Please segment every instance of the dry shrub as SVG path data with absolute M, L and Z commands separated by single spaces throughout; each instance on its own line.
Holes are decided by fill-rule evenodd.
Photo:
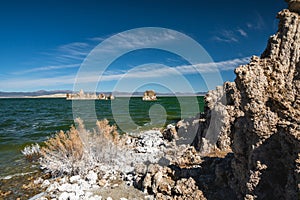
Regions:
M 96 133 L 104 136 L 105 139 L 112 141 L 116 144 L 117 144 L 120 138 L 119 139 L 119 134 L 115 125 L 111 126 L 109 125 L 109 121 L 106 119 L 99 121 L 96 122 Z
M 41 162 L 42 168 L 48 169 L 53 174 L 58 175 L 66 173 L 67 174 L 71 174 L 79 170 L 80 164 L 83 159 L 83 144 L 80 138 L 77 130 L 73 126 L 69 131 L 65 132 L 61 131 L 54 136 L 56 137 L 51 138 L 45 142 L 45 146 L 41 150 L 41 155 L 42 157 Z
M 40 157 L 40 148 L 39 144 L 35 143 L 37 144 L 32 144 L 28 146 L 26 146 L 22 151 L 21 149 L 21 153 L 25 156 L 27 160 L 32 161 L 37 161 Z
M 57 176 L 64 174 L 74 175 L 75 174 L 85 174 L 88 170 L 96 168 L 104 164 L 115 165 L 118 159 L 120 148 L 117 144 L 120 139 L 119 134 L 117 131 L 116 126 L 110 126 L 108 120 L 97 121 L 95 129 L 90 131 L 85 129 L 82 119 L 76 119 L 77 128 L 72 127 L 69 131 L 65 132 L 61 131 L 52 138 L 45 142 L 45 147 L 41 151 L 41 156 L 40 163 L 42 168 L 52 173 L 52 175 Z

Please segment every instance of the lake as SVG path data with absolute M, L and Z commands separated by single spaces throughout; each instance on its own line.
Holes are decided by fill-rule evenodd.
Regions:
M 94 106 L 95 114 L 99 120 L 106 118 L 112 124 L 117 124 L 120 132 L 138 132 L 151 129 L 155 127 L 160 128 L 170 123 L 174 124 L 181 119 L 194 116 L 198 112 L 203 112 L 204 104 L 204 100 L 202 96 L 196 97 L 161 97 L 156 101 L 142 101 L 141 97 L 120 97 L 113 101 L 95 100 L 83 100 L 85 101 L 76 100 L 75 104 L 68 100 L 60 98 L 44 99 L 23 98 L 17 99 L 0 99 L 0 178 L 20 173 L 29 172 L 35 169 L 36 166 L 32 166 L 32 163 L 26 161 L 20 151 L 27 145 L 34 143 L 41 143 L 60 130 L 67 131 L 74 123 L 74 117 L 80 116 L 84 119 L 86 124 L 92 127 L 94 123 L 89 121 L 90 118 L 85 115 L 85 111 L 90 105 Z M 81 109 L 77 110 L 79 104 Z

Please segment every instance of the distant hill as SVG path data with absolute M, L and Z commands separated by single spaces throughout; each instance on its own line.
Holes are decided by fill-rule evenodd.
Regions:
M 46 95 L 63 94 L 70 93 L 73 91 L 67 90 L 52 90 L 54 91 L 38 90 L 40 91 L 28 92 L 1 92 L 0 90 L 0 97 L 5 98 L 3 97 L 15 98 L 32 97 L 42 96 Z

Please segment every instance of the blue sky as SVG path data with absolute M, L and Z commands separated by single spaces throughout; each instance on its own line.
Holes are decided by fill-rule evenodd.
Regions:
M 211 57 L 211 62 L 203 61 L 204 62 L 192 67 L 187 60 L 176 54 L 156 49 L 140 49 L 121 56 L 112 63 L 106 70 L 97 86 L 98 91 L 112 91 L 117 89 L 125 91 L 130 84 L 135 84 L 135 90 L 142 90 L 152 88 L 162 92 L 187 92 L 179 80 L 182 76 L 195 92 L 205 91 L 209 88 L 202 76 L 208 72 L 212 61 L 218 69 L 223 81 L 233 81 L 235 77 L 232 70 L 239 65 L 245 64 L 252 55 L 260 55 L 265 48 L 269 36 L 276 32 L 278 22 L 276 18 L 277 12 L 287 7 L 283 0 L 247 1 L 220 0 L 208 1 L 174 0 L 141 0 L 119 1 L 81 0 L 66 0 L 20 1 L 13 0 L 9 1 L 2 1 L 0 5 L 0 47 L 0 91 L 24 91 L 73 89 L 75 79 L 82 62 L 93 48 L 98 44 L 116 34 L 132 29 L 144 27 L 160 27 L 177 31 L 186 35 L 199 43 Z M 169 79 L 171 70 L 177 70 L 178 79 L 173 77 L 170 82 L 171 86 L 158 86 L 161 80 Z M 136 75 L 127 76 L 126 80 L 120 81 L 130 72 Z M 138 82 L 139 79 L 146 81 L 145 77 L 149 77 L 146 82 Z M 199 70 L 191 70 L 193 67 Z M 136 82 L 132 82 L 134 78 Z

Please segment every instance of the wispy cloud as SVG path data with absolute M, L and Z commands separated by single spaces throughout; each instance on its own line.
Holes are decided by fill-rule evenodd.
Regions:
M 124 49 L 137 49 L 142 48 L 146 46 L 158 46 L 171 41 L 178 39 L 179 36 L 177 32 L 167 30 L 161 30 L 156 32 L 154 31 L 149 34 L 150 33 L 142 29 L 141 30 L 137 30 L 132 32 L 128 32 L 120 33 L 115 35 L 110 39 L 112 40 L 105 41 L 105 46 L 104 46 L 100 49 L 98 49 L 98 51 L 105 52 L 113 52 Z
M 205 73 L 209 73 L 213 72 L 217 73 L 220 71 L 226 71 L 233 70 L 240 65 L 248 63 L 250 61 L 250 57 L 246 57 L 242 58 L 239 58 L 225 61 L 208 63 L 201 63 L 194 65 L 184 65 L 173 67 L 161 67 L 161 65 L 150 64 L 137 69 L 138 70 L 134 70 L 134 73 L 130 73 L 129 75 L 123 72 L 118 74 L 108 75 L 104 75 L 101 80 L 106 81 L 117 80 L 125 76 L 127 77 L 125 78 L 143 78 L 148 77 L 146 78 L 153 77 L 151 78 L 159 77 L 163 77 L 167 76 L 174 75 L 174 73 L 183 75 L 192 74 Z
M 241 28 L 235 28 L 237 29 L 229 30 L 224 30 L 218 31 L 216 36 L 213 37 L 213 40 L 220 42 L 231 43 L 236 43 L 240 41 L 241 37 L 248 37 L 247 31 Z
M 88 38 L 88 40 L 96 42 L 101 42 L 105 40 L 107 38 L 105 37 L 91 37 L 93 38 Z
M 172 67 L 161 67 L 161 65 L 150 64 L 130 71 L 121 70 L 117 71 L 108 71 L 101 77 L 101 81 L 117 81 L 123 78 L 130 79 L 160 78 L 165 78 L 169 76 L 180 75 L 197 74 L 214 72 L 218 73 L 220 71 L 227 71 L 235 69 L 237 66 L 248 63 L 251 57 L 245 57 L 243 58 L 238 58 L 224 61 L 208 63 L 201 63 L 194 65 L 183 65 Z M 75 74 L 71 75 L 67 75 L 48 78 L 30 78 L 4 80 L 0 80 L 0 86 L 5 86 L 5 89 L 19 89 L 21 84 L 25 88 L 30 88 L 34 86 L 42 87 L 46 86 L 48 87 L 66 85 L 73 85 L 76 80 L 75 78 Z M 80 79 L 80 83 L 97 83 L 99 80 L 99 76 L 95 73 L 89 73 L 90 75 Z M 0 88 L 2 91 L 4 88 Z
M 82 60 L 85 58 L 92 48 L 92 47 L 89 43 L 85 42 L 73 42 L 75 43 L 71 43 L 59 46 L 57 49 L 56 55 L 57 54 L 58 54 L 57 58 L 64 58 L 74 60 Z
M 248 35 L 245 30 L 244 30 L 240 28 L 236 30 L 238 31 L 236 32 L 239 32 L 241 36 L 247 37 Z
M 70 68 L 78 68 L 80 65 L 80 63 L 77 64 L 60 65 L 58 65 L 44 66 L 30 69 L 22 71 L 14 72 L 12 73 L 15 75 L 21 75 L 30 73 L 46 71 L 57 70 L 65 69 Z
M 249 22 L 246 24 L 247 28 L 255 30 L 261 30 L 265 28 L 266 26 L 265 22 L 263 18 L 260 14 L 256 12 L 253 16 L 253 20 L 254 18 L 253 22 Z
M 220 42 L 232 43 L 233 42 L 235 43 L 239 41 L 237 34 L 234 31 L 230 30 L 222 30 L 218 32 L 218 35 L 213 37 L 213 40 Z
M 171 32 L 167 30 L 159 32 L 153 34 L 149 34 L 142 30 L 135 31 L 134 33 L 129 33 L 127 32 L 123 33 L 115 34 L 113 40 L 113 44 L 110 45 L 110 41 L 106 41 L 105 48 L 99 49 L 103 52 L 113 52 L 117 49 L 128 48 L 134 48 L 138 49 L 138 48 L 146 45 L 150 45 L 161 44 L 173 40 L 177 38 L 176 32 Z M 58 61 L 65 63 L 83 61 L 85 58 L 97 44 L 104 41 L 107 38 L 99 37 L 92 37 L 94 38 L 89 38 L 84 42 L 75 42 L 59 46 L 55 51 L 51 53 L 46 54 L 53 57 Z

